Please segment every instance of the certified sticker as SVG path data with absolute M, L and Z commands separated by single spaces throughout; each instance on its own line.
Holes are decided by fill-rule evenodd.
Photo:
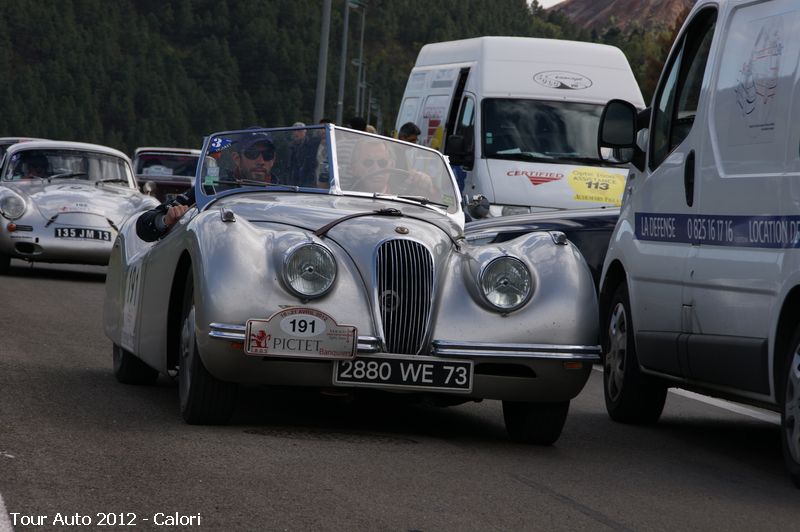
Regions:
M 314 309 L 298 307 L 294 307 L 277 312 L 267 319 L 252 319 L 247 321 L 245 352 L 250 355 L 261 356 L 281 356 L 328 359 L 353 359 L 357 350 L 357 328 L 350 325 L 340 325 L 328 314 Z
M 588 88 L 592 86 L 592 80 L 582 74 L 565 71 L 545 71 L 534 75 L 533 80 L 537 83 L 548 88 L 572 90 L 579 90 Z
M 583 167 L 573 170 L 568 176 L 568 182 L 574 193 L 573 199 L 580 201 L 603 203 L 621 206 L 626 179 L 625 175 L 607 171 L 600 168 Z

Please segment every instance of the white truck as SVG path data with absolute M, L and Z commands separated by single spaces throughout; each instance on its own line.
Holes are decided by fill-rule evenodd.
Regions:
M 643 97 L 624 54 L 618 48 L 599 44 L 559 40 L 515 37 L 482 37 L 424 45 L 409 76 L 396 124 L 397 131 L 407 122 L 414 122 L 421 130 L 419 143 L 441 150 L 450 157 L 451 163 L 465 171 L 464 195 L 473 218 L 525 213 L 555 209 L 568 209 L 620 205 L 628 169 L 606 163 L 597 157 L 597 131 L 602 107 L 613 98 L 624 99 L 643 109 Z

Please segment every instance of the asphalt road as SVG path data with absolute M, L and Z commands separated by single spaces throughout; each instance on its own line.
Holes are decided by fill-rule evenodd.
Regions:
M 777 425 L 671 393 L 661 423 L 648 428 L 614 424 L 605 415 L 599 371 L 572 405 L 563 435 L 552 448 L 516 445 L 506 440 L 500 404 L 491 401 L 448 408 L 400 405 L 372 399 L 350 402 L 305 391 L 245 389 L 232 425 L 221 427 L 187 426 L 179 418 L 176 383 L 164 377 L 152 388 L 119 385 L 111 373 L 111 345 L 101 332 L 104 268 L 42 266 L 32 269 L 14 260 L 11 276 L 0 277 L 0 531 L 15 530 L 343 530 L 455 531 L 564 530 L 796 530 L 800 521 L 800 494 L 784 473 Z M 186 525 L 170 526 L 177 515 Z

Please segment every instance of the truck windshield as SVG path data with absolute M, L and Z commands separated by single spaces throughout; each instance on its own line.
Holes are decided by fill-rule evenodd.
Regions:
M 597 161 L 597 137 L 602 105 L 559 101 L 545 101 L 526 99 L 484 99 L 482 103 L 483 109 L 483 154 L 490 158 L 510 158 L 546 160 L 588 162 L 592 160 Z

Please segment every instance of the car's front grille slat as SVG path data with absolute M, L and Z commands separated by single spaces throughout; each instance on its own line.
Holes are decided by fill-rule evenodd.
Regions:
M 417 354 L 422 348 L 431 311 L 434 269 L 432 255 L 422 244 L 411 240 L 395 239 L 383 243 L 379 248 L 376 261 L 376 287 L 387 352 L 402 354 Z

